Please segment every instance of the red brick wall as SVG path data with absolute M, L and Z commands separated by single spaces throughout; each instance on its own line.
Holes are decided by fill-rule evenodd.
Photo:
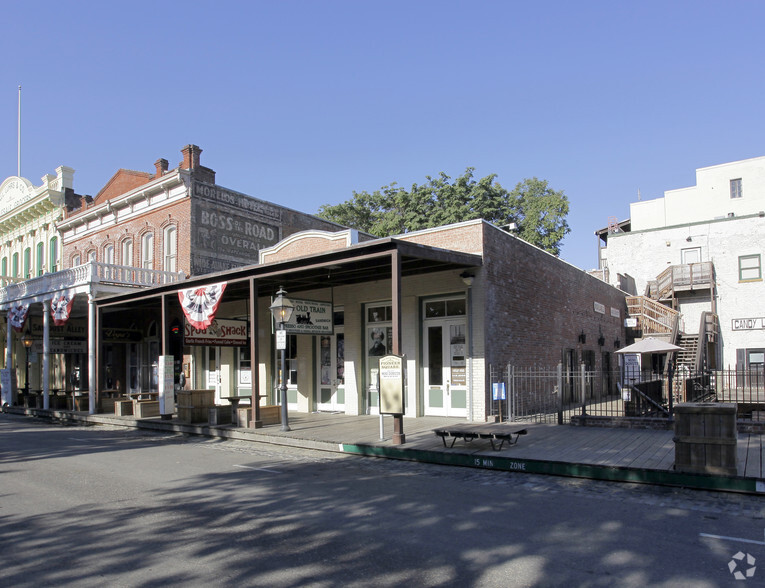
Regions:
M 93 205 L 97 205 L 128 192 L 145 184 L 154 179 L 153 175 L 149 173 L 120 169 L 109 181 L 95 197 Z
M 486 223 L 484 227 L 485 242 L 484 265 L 482 272 L 484 302 L 486 309 L 486 362 L 495 365 L 512 364 L 525 367 L 538 366 L 553 367 L 561 361 L 562 351 L 567 348 L 576 349 L 578 360 L 583 350 L 595 351 L 596 367 L 600 367 L 602 352 L 614 352 L 614 340 L 625 341 L 623 322 L 626 315 L 626 301 L 624 293 L 541 250 Z M 605 305 L 605 315 L 594 311 L 595 302 Z M 586 336 L 586 344 L 579 343 L 578 338 L 583 331 Z M 619 309 L 620 317 L 611 316 L 611 308 Z M 605 340 L 603 348 L 597 344 L 601 333 Z
M 113 225 L 79 239 L 73 240 L 66 244 L 63 251 L 64 267 L 71 267 L 73 257 L 79 253 L 82 264 L 88 260 L 88 253 L 95 249 L 97 262 L 104 262 L 104 248 L 111 243 L 115 249 L 115 264 L 141 267 L 142 252 L 141 248 L 143 236 L 148 232 L 154 233 L 153 253 L 154 269 L 163 270 L 163 248 L 164 228 L 173 223 L 177 229 L 177 270 L 189 273 L 190 253 L 189 236 L 191 228 L 190 221 L 190 201 L 186 199 L 177 203 L 161 207 L 116 226 Z M 126 263 L 122 258 L 122 243 L 128 239 L 133 241 L 133 263 Z
M 482 254 L 483 231 L 484 221 L 477 221 L 460 226 L 435 229 L 411 235 L 397 236 L 397 238 L 404 241 L 408 241 L 429 246 L 476 254 Z

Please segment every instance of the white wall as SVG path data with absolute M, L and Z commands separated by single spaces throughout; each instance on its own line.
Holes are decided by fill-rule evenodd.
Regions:
M 638 294 L 643 294 L 647 283 L 669 266 L 682 264 L 682 250 L 691 247 L 701 247 L 701 260 L 713 262 L 716 275 L 717 293 L 717 309 L 721 330 L 724 366 L 735 365 L 737 348 L 765 347 L 765 330 L 751 331 L 732 331 L 732 319 L 765 316 L 765 282 L 739 282 L 738 269 L 738 256 L 753 254 L 761 254 L 761 261 L 765 265 L 765 217 L 751 216 L 744 218 L 740 217 L 653 230 L 613 234 L 609 236 L 606 253 L 613 282 L 617 273 L 626 273 L 634 276 Z M 698 301 L 683 309 L 686 332 L 697 333 L 702 303 Z
M 755 214 L 765 209 L 765 156 L 703 168 L 696 170 L 696 186 L 666 191 L 663 198 L 632 203 L 630 207 L 631 226 L 633 231 L 678 225 L 727 217 L 730 213 L 736 216 Z M 741 178 L 743 197 L 734 199 L 730 198 L 730 180 Z

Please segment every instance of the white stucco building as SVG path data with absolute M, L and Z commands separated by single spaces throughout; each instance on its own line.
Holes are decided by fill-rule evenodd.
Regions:
M 680 312 L 680 331 L 688 335 L 698 335 L 703 328 L 702 312 L 717 314 L 716 332 L 708 334 L 714 344 L 713 356 L 709 363 L 718 368 L 762 366 L 765 347 L 765 291 L 762 272 L 762 255 L 765 248 L 765 156 L 697 169 L 695 186 L 665 192 L 664 197 L 630 204 L 630 220 L 610 223 L 608 227 L 595 232 L 599 239 L 599 267 L 605 280 L 628 290 L 630 294 L 652 298 Z

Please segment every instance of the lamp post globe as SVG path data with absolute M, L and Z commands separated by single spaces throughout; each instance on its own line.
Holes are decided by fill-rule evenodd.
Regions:
M 290 431 L 288 420 L 287 391 L 286 376 L 286 333 L 283 333 L 280 345 L 277 337 L 277 349 L 281 349 L 281 370 L 280 385 L 281 409 L 281 431 Z M 292 315 L 294 308 L 293 304 L 286 295 L 286 291 L 281 286 L 273 303 L 269 308 L 275 321 L 279 323 L 280 327 L 280 331 L 285 331 L 285 323 L 289 321 Z

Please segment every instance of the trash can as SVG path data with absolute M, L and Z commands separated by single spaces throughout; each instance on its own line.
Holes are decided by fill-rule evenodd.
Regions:
M 680 403 L 674 409 L 675 423 L 674 427 L 675 459 L 675 470 L 681 472 L 737 476 L 737 405 L 732 403 Z

